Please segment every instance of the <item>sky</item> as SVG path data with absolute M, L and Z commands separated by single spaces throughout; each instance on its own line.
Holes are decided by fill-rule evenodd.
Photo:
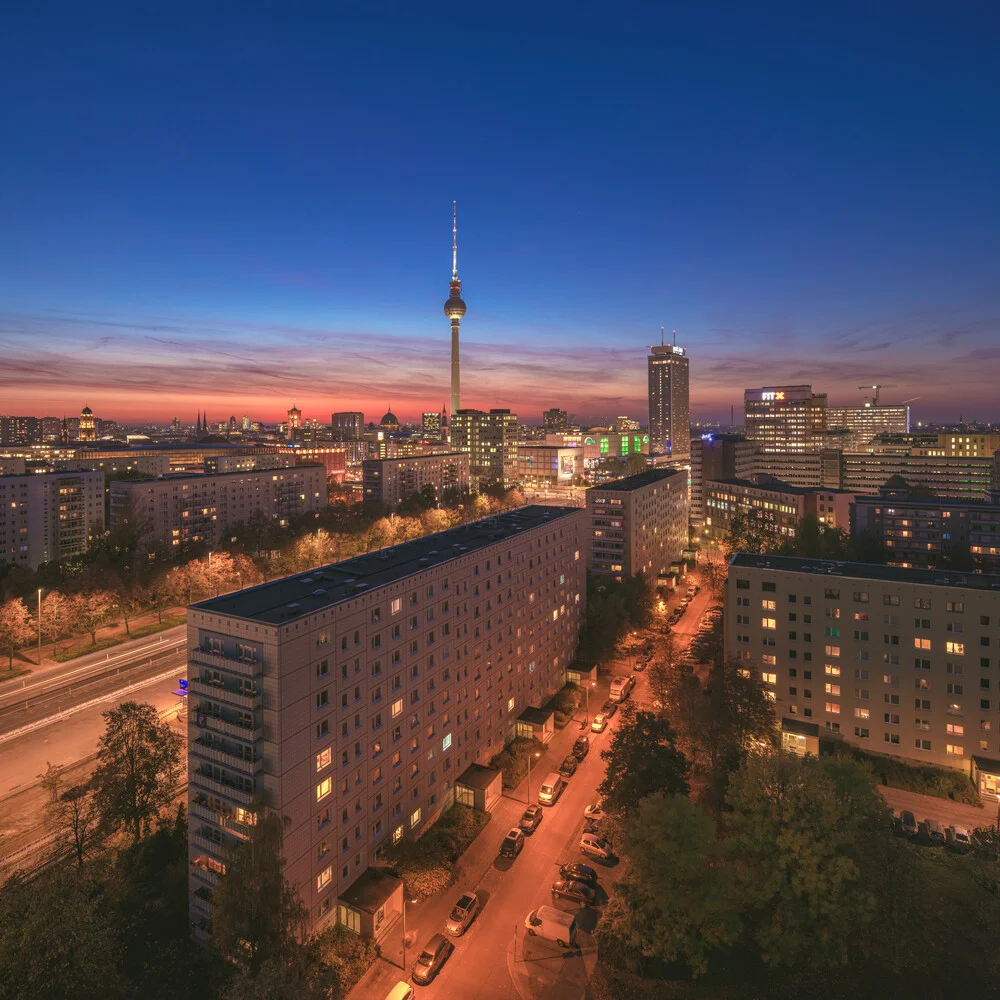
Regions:
M 728 419 L 746 387 L 809 382 L 838 406 L 863 400 L 858 384 L 883 383 L 882 401 L 911 400 L 915 420 L 1000 419 L 1000 61 L 994 56 L 1000 13 L 990 3 L 739 4 L 587 3 L 424 5 L 409 3 L 94 3 L 24 3 L 6 10 L 0 40 L 0 413 L 74 414 L 87 404 L 100 416 L 124 421 L 240 417 L 277 421 L 295 399 L 307 419 L 350 408 L 412 420 L 448 399 L 450 330 L 443 312 L 451 266 L 451 207 L 458 202 L 460 275 L 469 312 L 462 323 L 463 406 L 507 406 L 529 421 L 555 405 L 588 422 L 624 414 L 646 420 L 646 353 L 664 325 L 690 353 L 692 420 Z

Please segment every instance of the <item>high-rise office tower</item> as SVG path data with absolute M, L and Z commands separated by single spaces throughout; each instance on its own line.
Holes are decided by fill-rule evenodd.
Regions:
M 343 442 L 361 440 L 364 428 L 364 422 L 363 413 L 358 411 L 341 411 L 332 414 L 332 434 L 333 440 Z
M 460 408 L 460 371 L 459 330 L 460 320 L 466 315 L 466 305 L 461 296 L 461 281 L 458 277 L 457 264 L 457 203 L 453 202 L 453 267 L 449 297 L 444 306 L 444 312 L 451 322 L 451 387 L 450 414 L 456 414 Z
M 566 411 L 556 408 L 552 408 L 543 412 L 542 416 L 544 429 L 548 432 L 566 432 L 568 425 L 568 415 Z
M 673 458 L 686 459 L 690 457 L 689 374 L 689 360 L 684 349 L 674 344 L 665 346 L 661 333 L 661 346 L 651 346 L 648 364 L 649 432 L 651 454 L 668 455 Z
M 439 438 L 441 435 L 441 413 L 432 411 L 422 413 L 422 432 L 425 437 Z
M 753 441 L 760 452 L 817 452 L 827 445 L 826 427 L 827 394 L 814 394 L 811 385 L 775 386 L 744 390 L 746 440 Z
M 491 409 L 488 413 L 474 409 L 465 409 L 451 415 L 451 444 L 455 451 L 468 453 L 470 457 L 470 478 L 472 490 L 477 492 L 488 486 L 501 486 L 508 490 L 518 484 L 517 416 L 511 413 L 509 409 Z

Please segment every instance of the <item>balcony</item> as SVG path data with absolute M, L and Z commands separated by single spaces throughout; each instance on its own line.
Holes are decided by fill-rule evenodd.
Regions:
M 189 774 L 189 785 L 216 793 L 244 806 L 250 806 L 252 801 L 252 794 L 230 784 L 219 781 L 204 773 L 192 770 Z
M 249 826 L 228 816 L 197 802 L 192 802 L 189 811 L 191 816 L 210 822 L 236 837 L 245 840 L 249 835 Z
M 191 835 L 191 842 L 214 858 L 221 860 L 223 855 L 224 846 L 198 833 Z M 218 880 L 218 875 L 213 871 L 195 865 L 195 871 L 199 874 L 203 872 L 211 876 L 215 876 L 215 882 L 208 878 L 209 884 L 215 884 Z
M 253 775 L 262 770 L 262 760 L 251 760 L 216 748 L 197 740 L 190 742 L 189 749 L 189 754 L 200 759 L 213 761 L 227 767 L 239 770 L 249 775 Z
M 256 722 L 250 726 L 244 726 L 228 722 L 218 717 L 194 711 L 196 712 L 189 716 L 189 723 L 199 728 L 205 728 L 237 738 L 247 742 L 253 742 L 262 738 L 262 734 Z
M 189 662 L 204 665 L 223 670 L 246 677 L 258 677 L 263 675 L 263 666 L 261 661 L 249 661 L 219 653 L 212 652 L 198 647 L 189 650 Z
M 204 696 L 228 705 L 249 710 L 260 708 L 262 704 L 262 698 L 260 694 L 247 695 L 220 685 L 206 682 L 200 679 L 190 679 L 188 687 L 190 693 Z

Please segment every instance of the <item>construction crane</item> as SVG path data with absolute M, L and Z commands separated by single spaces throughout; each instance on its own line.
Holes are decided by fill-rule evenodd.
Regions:
M 880 388 L 891 388 L 896 386 L 892 384 L 873 384 L 871 385 L 862 385 L 858 386 L 858 390 L 865 389 L 870 389 L 874 390 L 874 396 L 873 405 L 878 407 L 879 403 Z
M 911 402 L 918 400 L 923 397 L 918 396 L 916 397 L 911 397 L 907 399 L 902 401 L 900 405 L 905 405 Z

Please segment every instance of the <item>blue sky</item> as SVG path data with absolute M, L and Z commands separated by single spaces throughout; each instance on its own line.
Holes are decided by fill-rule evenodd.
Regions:
M 460 270 L 469 311 L 463 326 L 463 403 L 510 406 L 529 418 L 556 404 L 586 419 L 644 413 L 645 351 L 664 323 L 691 352 L 693 418 L 725 417 L 746 386 L 809 381 L 840 404 L 860 399 L 862 382 L 889 383 L 884 399 L 914 398 L 918 418 L 1000 417 L 996 385 L 1000 369 L 1000 84 L 994 45 L 1000 16 L 989 4 L 766 5 L 561 4 L 440 6 L 295 4 L 27 5 L 7 14 L 0 57 L 0 412 L 76 413 L 85 402 L 106 417 L 243 414 L 273 420 L 296 398 L 308 417 L 357 406 L 377 417 L 389 403 L 405 419 L 447 398 L 448 327 L 442 311 L 450 269 L 450 200 L 459 203 Z

